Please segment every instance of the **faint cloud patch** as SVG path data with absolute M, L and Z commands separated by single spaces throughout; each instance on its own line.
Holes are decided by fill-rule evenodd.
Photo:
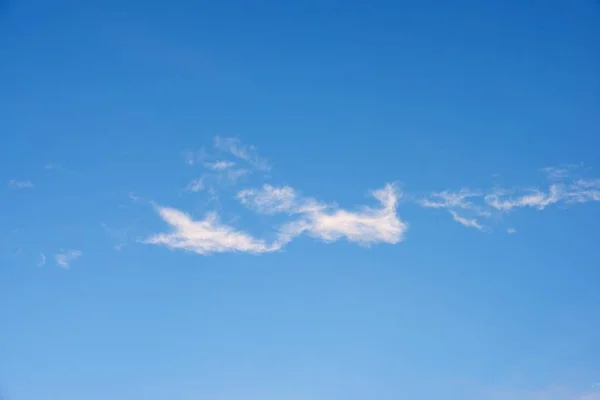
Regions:
M 83 255 L 82 251 L 78 250 L 70 250 L 66 251 L 62 251 L 55 255 L 55 260 L 58 266 L 67 269 L 69 268 L 71 263 L 79 259 Z
M 38 267 L 41 267 L 45 265 L 46 263 L 46 257 L 44 253 L 40 253 L 39 258 L 37 264 Z
M 231 161 L 225 160 L 219 160 L 221 161 L 211 162 L 205 163 L 205 166 L 210 169 L 215 170 L 223 170 L 231 168 L 235 166 L 235 163 Z
M 246 162 L 258 171 L 269 171 L 271 168 L 267 160 L 259 156 L 256 148 L 251 145 L 245 145 L 237 138 L 216 136 L 214 142 L 215 148 L 230 153 L 235 157 Z
M 34 184 L 31 181 L 27 180 L 19 180 L 11 179 L 8 184 L 10 188 L 19 189 L 30 189 L 34 188 Z
M 202 191 L 205 187 L 203 178 L 198 178 L 200 179 L 193 180 L 186 186 L 185 191 L 189 192 L 193 192 L 196 193 Z

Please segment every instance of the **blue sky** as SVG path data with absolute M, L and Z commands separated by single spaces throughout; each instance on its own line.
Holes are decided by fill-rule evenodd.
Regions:
M 49 399 L 182 400 L 358 399 L 600 400 L 600 274 L 598 256 L 600 209 L 600 73 L 600 5 L 594 1 L 399 1 L 209 2 L 93 1 L 0 1 L 0 294 L 0 395 L 9 400 Z

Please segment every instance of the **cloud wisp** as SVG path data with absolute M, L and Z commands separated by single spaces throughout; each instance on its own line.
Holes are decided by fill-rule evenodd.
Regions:
M 531 208 L 541 211 L 551 206 L 560 204 L 565 206 L 596 201 L 600 201 L 600 179 L 585 179 L 579 178 L 573 179 L 576 170 L 574 166 L 556 168 L 548 167 L 541 170 L 548 175 L 548 179 L 551 183 L 545 191 L 535 187 L 525 188 L 494 188 L 487 191 L 475 191 L 465 188 L 457 192 L 452 192 L 448 190 L 434 193 L 418 201 L 423 208 L 444 209 L 450 213 L 455 221 L 465 226 L 484 231 L 486 227 L 476 218 L 488 218 L 495 215 L 500 216 L 507 214 L 514 210 L 522 208 Z M 468 218 L 463 214 L 469 214 Z
M 486 195 L 484 199 L 487 205 L 497 210 L 504 212 L 508 212 L 517 208 L 531 207 L 539 210 L 543 210 L 547 207 L 554 204 L 559 203 L 569 204 L 582 203 L 593 201 L 600 201 L 600 180 L 586 180 L 580 179 L 570 184 L 558 183 L 550 185 L 547 191 L 542 191 L 536 188 L 525 189 L 524 193 L 510 196 L 510 191 L 497 189 Z
M 237 138 L 216 136 L 214 142 L 215 148 L 230 154 L 238 159 L 246 162 L 258 171 L 270 171 L 271 167 L 267 160 L 259 156 L 256 147 L 249 145 L 245 145 Z
M 156 206 L 156 209 L 162 219 L 171 226 L 172 231 L 168 233 L 158 233 L 142 241 L 146 244 L 160 245 L 173 249 L 179 249 L 205 255 L 213 253 L 234 252 L 260 253 L 276 251 L 280 248 L 277 244 L 268 245 L 264 240 L 255 238 L 247 233 L 237 230 L 230 226 L 220 223 L 217 213 L 209 213 L 203 220 L 194 220 L 188 214 L 173 208 Z
M 32 182 L 28 180 L 19 180 L 11 179 L 8 184 L 11 188 L 18 189 L 30 189 L 34 188 L 34 186 Z
M 55 260 L 57 265 L 63 268 L 68 269 L 71 263 L 75 261 L 81 257 L 83 253 L 79 250 L 70 250 L 66 251 L 63 251 L 55 255 Z M 45 261 L 45 256 L 44 259 Z
M 270 171 L 271 167 L 267 160 L 259 155 L 257 150 L 254 146 L 245 144 L 238 138 L 216 136 L 214 140 L 214 154 L 203 148 L 196 152 L 190 151 L 184 152 L 185 162 L 190 166 L 200 165 L 204 167 L 204 171 L 199 178 L 191 181 L 182 191 L 196 193 L 206 189 L 209 193 L 215 193 L 218 188 L 232 187 L 246 180 L 249 176 L 258 172 L 264 173 Z
M 470 199 L 476 198 L 482 196 L 479 192 L 464 188 L 455 193 L 448 190 L 440 192 L 436 192 L 425 198 L 418 201 L 421 206 L 425 208 L 440 209 L 444 209 L 449 212 L 453 220 L 464 226 L 483 231 L 484 229 L 483 225 L 478 221 L 476 217 L 488 217 L 492 214 L 480 206 L 473 203 Z M 467 213 L 470 217 L 463 216 Z
M 235 163 L 231 161 L 225 160 L 220 160 L 218 161 L 205 163 L 205 166 L 210 169 L 219 171 L 229 169 L 235 166 Z
M 279 239 L 281 243 L 287 243 L 297 236 L 304 234 L 328 242 L 333 242 L 343 238 L 351 242 L 367 245 L 380 242 L 384 243 L 395 244 L 401 241 L 408 227 L 406 223 L 400 220 L 396 211 L 398 200 L 401 195 L 396 186 L 388 183 L 384 188 L 372 192 L 373 197 L 380 203 L 380 207 L 363 207 L 355 211 L 341 209 L 335 205 L 322 203 L 312 198 L 304 198 L 297 195 L 295 190 L 289 186 L 279 187 L 264 185 L 262 189 L 250 189 L 239 192 L 237 197 L 243 204 L 260 213 L 268 214 L 285 213 L 298 216 L 294 220 L 286 223 L 280 227 Z
M 202 191 L 205 187 L 203 178 L 193 180 L 186 186 L 185 191 L 190 192 L 196 193 Z

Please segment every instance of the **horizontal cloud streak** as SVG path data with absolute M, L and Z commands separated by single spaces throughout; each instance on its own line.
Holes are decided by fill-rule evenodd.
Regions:
M 204 255 L 225 252 L 239 252 L 258 253 L 271 252 L 279 249 L 278 245 L 267 245 L 264 240 L 255 238 L 250 235 L 220 223 L 216 213 L 209 213 L 204 220 L 194 220 L 187 214 L 174 208 L 164 207 L 156 207 L 157 211 L 163 220 L 174 229 L 169 233 L 159 233 L 142 241 L 147 244 L 161 245 L 173 249 L 180 249 Z
M 20 189 L 32 189 L 34 186 L 32 182 L 28 180 L 17 180 L 13 179 L 9 181 L 9 186 L 13 188 Z
M 407 229 L 407 224 L 401 221 L 396 214 L 397 201 L 401 194 L 394 185 L 388 184 L 383 188 L 371 194 L 381 203 L 379 208 L 364 207 L 357 211 L 347 211 L 332 205 L 323 204 L 311 198 L 300 198 L 293 189 L 287 186 L 278 188 L 268 185 L 259 190 L 247 190 L 239 193 L 238 197 L 243 204 L 259 212 L 267 214 L 286 213 L 299 215 L 298 219 L 283 225 L 280 229 L 280 243 L 287 243 L 297 236 L 304 234 L 329 242 L 336 241 L 343 238 L 349 241 L 366 245 L 379 242 L 394 244 L 401 241 Z

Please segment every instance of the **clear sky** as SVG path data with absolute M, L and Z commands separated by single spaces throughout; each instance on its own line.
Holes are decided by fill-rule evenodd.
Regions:
M 261 1 L 82 1 L 0 0 L 0 396 L 7 400 L 399 400 L 600 400 L 600 201 L 600 3 L 591 0 Z

